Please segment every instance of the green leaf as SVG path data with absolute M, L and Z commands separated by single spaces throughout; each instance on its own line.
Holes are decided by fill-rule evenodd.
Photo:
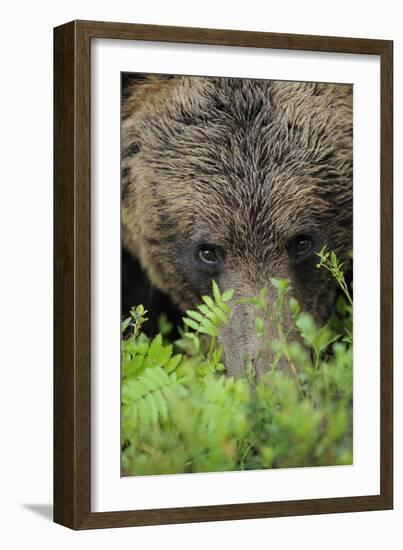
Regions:
M 150 418 L 149 409 L 148 410 L 147 404 L 144 398 L 143 398 L 139 401 L 138 406 L 138 417 L 140 430 L 142 431 L 147 427 L 150 422 Z
M 299 304 L 295 298 L 291 297 L 289 301 L 290 308 L 291 312 L 295 315 L 298 315 L 300 312 L 300 308 Z
M 142 355 L 136 355 L 134 358 L 128 361 L 123 363 L 122 368 L 122 374 L 125 376 L 130 376 L 139 373 L 144 365 L 144 356 Z
M 186 310 L 186 312 L 187 316 L 199 322 L 203 320 L 203 315 L 200 313 L 196 311 L 190 310 Z
M 147 407 L 148 411 L 148 415 L 150 423 L 154 424 L 157 422 L 158 418 L 158 410 L 152 393 L 149 393 L 145 398 L 145 403 Z
M 225 303 L 222 302 L 220 305 L 221 310 L 228 316 L 230 314 L 231 310 L 229 306 Z
M 317 330 L 313 317 L 309 314 L 305 313 L 301 313 L 298 318 L 296 322 L 296 326 L 300 331 L 301 335 L 312 345 L 314 345 Z
M 157 334 L 154 338 L 151 343 L 147 354 L 147 358 L 149 362 L 153 361 L 154 358 L 160 353 L 162 346 L 162 338 L 161 334 Z
M 262 318 L 260 317 L 256 317 L 255 322 L 255 326 L 257 334 L 260 337 L 264 335 L 265 333 L 264 326 L 264 322 Z
M 172 344 L 167 346 L 163 347 L 158 355 L 155 360 L 156 364 L 163 366 L 168 362 L 172 354 L 173 348 Z
M 162 420 L 167 420 L 168 418 L 168 409 L 165 398 L 164 397 L 161 391 L 162 390 L 157 390 L 153 395 L 155 404 L 159 415 Z
M 228 317 L 226 313 L 219 307 L 216 307 L 214 311 L 215 317 L 219 319 L 218 320 L 223 322 L 226 323 L 228 322 Z
M 221 299 L 223 302 L 227 302 L 228 301 L 232 298 L 234 294 L 234 290 L 230 289 L 228 289 L 221 295 Z
M 131 321 L 131 319 L 129 318 L 127 318 L 122 322 L 121 327 L 121 331 L 123 334 L 129 325 Z
M 212 287 L 214 299 L 216 303 L 219 303 L 221 299 L 221 297 L 219 289 L 217 284 L 213 279 L 212 283 Z
M 219 322 L 219 318 L 217 314 L 217 311 L 219 311 L 219 306 L 215 305 L 214 306 L 212 309 L 207 308 L 207 305 L 205 311 L 205 315 L 203 319 L 207 317 L 209 319 L 214 323 L 212 324 L 218 324 Z
M 199 324 L 191 319 L 185 317 L 183 320 L 184 324 L 185 324 L 196 331 L 200 330 L 199 329 Z
M 180 363 L 182 359 L 183 355 L 181 354 L 175 354 L 169 361 L 165 366 L 165 370 L 169 373 L 170 373 L 176 370 Z
M 216 336 L 218 335 L 218 331 L 216 327 L 210 320 L 206 318 L 200 325 L 200 332 L 207 334 L 211 336 Z
M 165 370 L 161 367 L 155 367 L 150 369 L 149 369 L 144 373 L 143 380 L 146 379 L 150 380 L 151 384 L 151 391 L 155 391 L 157 389 L 161 387 L 165 384 L 168 384 L 170 380 L 169 376 Z
M 165 337 L 169 335 L 172 331 L 173 329 L 173 325 L 168 319 L 166 314 L 162 314 L 159 316 L 158 323 L 158 329 L 162 336 Z
M 279 291 L 283 292 L 287 289 L 288 285 L 288 281 L 285 279 L 271 278 L 270 280 L 272 285 Z
M 210 309 L 214 308 L 214 303 L 210 296 L 205 295 L 201 297 L 203 298 L 202 299 L 205 303 Z
M 210 310 L 211 311 L 209 307 L 207 305 L 203 304 L 197 306 L 198 310 L 203 314 L 203 318 L 204 317 L 209 314 Z

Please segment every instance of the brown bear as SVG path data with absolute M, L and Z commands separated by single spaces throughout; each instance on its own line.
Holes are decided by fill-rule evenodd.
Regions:
M 352 246 L 352 188 L 353 166 L 352 135 L 352 85 L 224 78 L 125 74 L 123 78 L 122 98 L 122 231 L 124 248 L 136 258 L 154 287 L 167 294 L 182 311 L 199 303 L 202 294 L 210 293 L 213 278 L 222 290 L 234 288 L 230 323 L 224 327 L 221 337 L 227 369 L 231 376 L 243 372 L 245 355 L 254 360 L 260 345 L 255 330 L 255 312 L 252 306 L 236 303 L 237 298 L 254 295 L 262 288 L 269 287 L 271 277 L 289 279 L 293 294 L 304 310 L 311 313 L 318 322 L 323 322 L 334 303 L 335 285 L 328 274 L 316 268 L 318 251 L 325 243 L 344 262 Z M 261 356 L 252 363 L 258 374 L 268 366 L 268 358 Z M 274 327 L 266 326 L 268 336 L 274 337 Z M 275 299 L 275 293 L 268 292 L 268 305 Z M 135 278 L 128 285 L 137 286 Z

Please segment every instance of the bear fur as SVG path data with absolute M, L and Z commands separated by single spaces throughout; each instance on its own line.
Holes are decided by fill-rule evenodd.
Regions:
M 123 245 L 138 261 L 153 286 L 168 296 L 181 311 L 200 303 L 200 295 L 211 292 L 211 280 L 215 278 L 221 290 L 231 288 L 235 290 L 230 324 L 224 328 L 221 338 L 229 375 L 242 373 L 245 355 L 253 359 L 260 344 L 255 333 L 255 312 L 251 306 L 236 304 L 236 298 L 255 295 L 262 287 L 270 287 L 270 277 L 290 279 L 293 294 L 304 310 L 310 312 L 318 322 L 323 322 L 332 307 L 336 288 L 328 274 L 316 268 L 318 250 L 325 244 L 347 263 L 352 244 L 353 194 L 353 152 L 352 85 L 237 79 L 232 78 L 143 75 L 128 75 L 123 76 L 122 125 L 122 223 Z M 220 252 L 220 264 L 211 269 L 200 263 L 197 252 L 204 245 L 214 245 Z M 293 248 L 302 238 L 312 243 L 310 253 L 301 260 L 296 257 Z M 258 374 L 267 367 L 267 358 L 260 357 L 253 363 Z M 274 337 L 274 327 L 266 326 L 268 335 Z M 269 307 L 276 294 L 269 292 Z M 286 313 L 285 326 L 291 322 Z

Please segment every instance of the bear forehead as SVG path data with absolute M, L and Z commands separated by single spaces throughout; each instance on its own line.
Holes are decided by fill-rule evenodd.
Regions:
M 180 221 L 179 226 L 188 230 L 196 219 L 199 227 L 216 227 L 216 232 L 234 242 L 234 231 L 243 240 L 272 240 L 277 227 L 283 234 L 310 223 L 319 223 L 327 213 L 334 218 L 334 223 L 340 221 L 334 211 L 334 202 L 350 203 L 352 191 L 352 87 L 343 85 L 192 77 L 175 77 L 162 83 L 125 122 L 124 141 L 128 146 L 134 139 L 139 145 L 139 154 L 133 157 L 133 171 L 144 193 L 154 192 L 158 197 L 156 204 Z M 347 204 L 343 216 L 350 211 Z
M 311 83 L 247 80 L 227 78 L 174 77 L 146 100 L 141 101 L 134 118 L 135 123 L 145 122 L 149 127 L 151 135 L 175 138 L 185 134 L 186 139 L 202 138 L 205 130 L 209 132 L 210 138 L 222 139 L 223 135 L 243 137 L 263 129 L 269 141 L 273 133 L 281 129 L 289 131 L 280 136 L 296 138 L 299 132 L 300 143 L 312 144 L 316 132 L 332 141 L 340 131 L 345 132 L 348 125 L 351 130 L 352 87 L 347 85 L 338 85 L 322 83 Z M 332 129 L 328 127 L 329 120 L 336 123 Z M 187 125 L 192 131 L 185 133 Z M 164 127 L 169 120 L 169 128 Z
M 352 162 L 351 142 L 352 135 L 351 87 L 323 84 L 242 80 L 238 79 L 205 79 L 185 77 L 176 79 L 162 96 L 165 100 L 153 110 L 139 113 L 131 120 L 136 134 L 140 139 L 144 158 L 154 169 L 166 174 L 192 180 L 219 176 L 233 180 L 233 188 L 237 180 L 247 180 L 250 189 L 266 184 L 280 172 L 284 175 L 304 171 L 306 176 L 323 167 L 328 171 L 330 166 L 342 173 Z

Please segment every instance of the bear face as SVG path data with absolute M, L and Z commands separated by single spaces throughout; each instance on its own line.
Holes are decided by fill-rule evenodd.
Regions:
M 324 320 L 334 299 L 335 285 L 326 274 L 316 268 L 317 258 L 315 254 L 325 243 L 344 262 L 352 246 L 352 87 L 347 85 L 234 79 L 232 78 L 143 76 L 130 80 L 123 97 L 122 150 L 122 223 L 124 245 L 136 256 L 155 286 L 165 292 L 183 310 L 200 303 L 200 296 L 210 292 L 212 279 L 216 280 L 221 290 L 235 289 L 230 324 L 223 329 L 222 338 L 227 371 L 234 376 L 242 371 L 245 354 L 253 360 L 260 344 L 255 334 L 255 313 L 252 306 L 236 304 L 236 298 L 255 295 L 262 287 L 270 287 L 270 277 L 290 279 L 293 294 L 304 310 L 310 312 L 319 323 Z M 262 372 L 269 361 L 261 357 L 254 362 L 257 373 Z M 274 327 L 267 326 L 268 336 L 274 337 Z M 268 303 L 276 297 L 269 292 Z M 290 322 L 286 311 L 285 326 Z

